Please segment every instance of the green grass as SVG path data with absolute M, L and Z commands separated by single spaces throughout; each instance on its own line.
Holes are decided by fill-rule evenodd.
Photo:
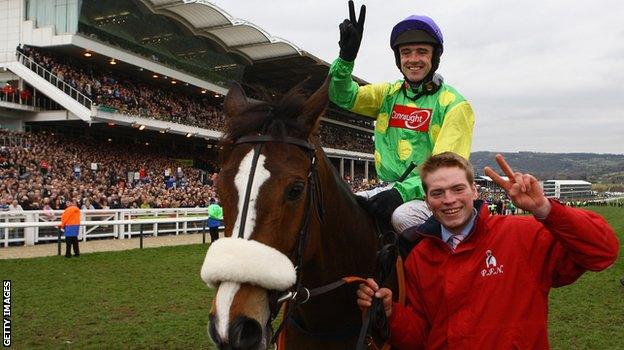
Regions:
M 572 285 L 552 290 L 550 296 L 549 330 L 551 345 L 554 349 L 624 349 L 624 289 L 619 281 L 624 275 L 623 247 L 624 241 L 624 208 L 600 207 L 592 207 L 588 209 L 596 211 L 607 219 L 617 234 L 620 244 L 619 257 L 614 266 L 604 271 L 597 273 L 588 272 Z
M 191 245 L 118 252 L 84 254 L 77 258 L 52 257 L 18 260 L 0 261 L 0 273 L 3 279 L 12 279 L 12 336 L 15 349 L 86 348 L 141 348 L 186 349 L 211 348 L 206 329 L 210 304 L 213 294 L 200 279 L 199 274 L 207 246 Z
M 213 294 L 200 279 L 199 272 L 208 245 L 191 245 L 116 252 L 85 254 L 78 258 L 51 257 L 19 260 L 0 260 L 0 276 L 12 280 L 12 333 L 13 347 L 17 349 L 74 349 L 95 348 L 206 349 L 211 347 L 206 331 L 209 308 Z M 624 288 L 618 282 L 624 275 L 624 264 L 620 256 L 615 266 L 601 273 L 587 273 L 574 285 L 552 290 L 549 328 L 551 345 L 555 349 L 621 349 L 624 342 Z M 599 207 L 593 209 L 606 217 L 617 232 L 620 242 L 624 242 L 624 209 Z

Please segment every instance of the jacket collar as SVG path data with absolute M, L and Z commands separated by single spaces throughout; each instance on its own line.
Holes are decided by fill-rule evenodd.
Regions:
M 432 215 L 423 224 L 407 229 L 404 235 L 408 237 L 412 237 L 431 238 L 436 239 L 445 244 L 442 240 L 441 231 L 441 223 Z M 474 207 L 477 211 L 477 216 L 475 219 L 475 223 L 473 227 L 472 232 L 466 239 L 466 241 L 471 240 L 471 239 L 475 232 L 477 227 L 482 227 L 489 216 L 489 211 L 483 200 L 474 200 Z

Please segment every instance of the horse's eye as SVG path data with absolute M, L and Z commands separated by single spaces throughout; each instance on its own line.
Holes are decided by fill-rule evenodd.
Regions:
M 300 181 L 297 181 L 290 186 L 289 187 L 286 192 L 286 195 L 287 199 L 291 201 L 299 198 L 303 192 L 305 186 L 304 182 Z

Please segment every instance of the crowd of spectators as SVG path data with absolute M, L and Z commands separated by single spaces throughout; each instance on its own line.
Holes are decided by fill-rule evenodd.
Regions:
M 387 184 L 375 178 L 366 179 L 362 177 L 357 177 L 352 181 L 348 176 L 344 179 L 347 182 L 354 193 L 371 190 L 377 187 L 381 187 L 387 185 Z
M 134 147 L 122 142 L 107 143 L 105 148 L 92 139 L 75 139 L 50 132 L 26 133 L 0 130 L 0 137 L 4 146 L 0 146 L 0 211 L 11 210 L 59 210 L 65 208 L 65 202 L 70 198 L 74 198 L 82 209 L 152 208 L 208 206 L 209 199 L 218 197 L 211 185 L 217 173 L 204 173 L 204 182 L 200 176 L 200 170 L 177 163 L 175 159 L 186 158 L 179 154 L 165 156 L 162 150 L 143 150 L 131 151 Z M 374 179 L 365 180 L 359 172 L 352 180 L 348 175 L 344 178 L 355 193 L 384 184 Z
M 367 153 L 374 153 L 374 146 L 372 136 L 372 134 L 364 131 L 339 126 L 329 123 L 321 123 L 321 143 L 325 146 L 334 148 Z
M 198 183 L 197 169 L 181 167 L 182 178 L 178 178 L 177 166 L 170 158 L 163 158 L 161 153 L 134 155 L 127 152 L 127 147 L 116 143 L 103 149 L 86 140 L 72 140 L 50 134 L 12 134 L 4 130 L 0 135 L 20 137 L 27 145 L 2 147 L 0 151 L 0 210 L 14 208 L 31 209 L 63 209 L 65 200 L 70 197 L 77 199 L 80 205 L 88 208 L 179 207 L 205 205 L 210 197 L 215 195 L 213 190 Z M 172 89 L 162 88 L 115 71 L 108 71 L 50 52 L 27 46 L 19 50 L 68 84 L 93 100 L 94 104 L 124 114 L 145 117 L 215 130 L 223 131 L 225 123 L 221 108 L 209 99 L 177 93 Z M 321 123 L 321 143 L 327 147 L 367 153 L 374 152 L 372 134 L 360 130 L 339 126 L 332 123 Z M 374 179 L 365 181 L 362 174 L 356 174 L 356 179 L 344 178 L 355 192 L 383 185 Z M 5 88 L 8 94 L 17 94 L 12 85 Z M 372 122 L 357 119 L 365 128 Z M 173 180 L 177 186 L 170 186 Z
M 66 83 L 90 98 L 97 106 L 113 110 L 122 114 L 144 117 L 214 130 L 223 131 L 225 126 L 225 121 L 221 107 L 209 98 L 200 96 L 191 96 L 178 92 L 174 89 L 159 87 L 126 75 L 120 72 L 107 72 L 92 65 L 82 64 L 75 60 L 51 52 L 47 52 L 28 46 L 20 49 L 24 54 Z M 322 123 L 321 138 L 323 145 L 328 147 L 369 153 L 373 153 L 372 134 L 363 131 L 342 127 L 329 123 Z
M 479 199 L 484 201 L 484 203 L 488 208 L 491 215 L 517 215 L 524 214 L 522 210 L 515 207 L 508 196 L 499 188 L 495 188 L 479 187 Z M 624 200 L 609 200 L 611 201 L 593 199 L 573 200 L 559 199 L 562 204 L 573 207 L 599 206 L 624 207 Z
M 569 206 L 578 207 L 582 207 L 590 205 L 595 206 L 601 206 L 616 207 L 620 208 L 624 207 L 624 200 L 620 199 L 621 200 L 609 200 L 611 201 L 603 200 L 595 201 L 591 202 L 583 201 L 566 201 L 565 204 Z
M 325 117 L 335 120 L 365 128 L 370 129 L 374 129 L 374 119 L 370 117 L 359 116 L 359 115 L 341 110 L 338 113 L 337 110 L 327 109 L 325 113 Z
M 13 140 L 0 147 L 0 210 L 49 210 L 64 209 L 66 200 L 73 197 L 84 209 L 115 208 L 154 208 L 207 206 L 210 198 L 217 197 L 211 183 L 216 174 L 205 173 L 203 182 L 200 170 L 177 162 L 181 155 L 163 153 L 163 150 L 148 150 L 132 151 L 133 147 L 123 142 L 109 143 L 103 148 L 92 140 L 78 140 L 49 133 L 18 133 L 1 130 L 0 137 Z
M 215 130 L 222 130 L 224 125 L 224 119 L 219 107 L 214 105 L 207 97 L 195 97 L 178 93 L 173 90 L 154 86 L 117 72 L 106 72 L 94 66 L 82 64 L 67 57 L 25 46 L 21 51 L 27 56 L 63 81 L 91 99 L 95 105 L 114 109 L 119 113 L 190 125 Z
M 217 173 L 203 171 L 188 165 L 179 159 L 188 159 L 193 157 L 181 151 L 147 148 L 136 150 L 136 146 L 123 141 L 112 142 L 103 147 L 93 139 L 79 138 L 57 135 L 51 132 L 26 133 L 0 130 L 0 211 L 45 210 L 63 210 L 68 199 L 75 199 L 82 209 L 95 209 L 207 207 L 211 198 L 217 197 L 213 184 Z M 492 215 L 511 215 L 522 214 L 501 191 L 481 187 L 478 196 L 485 201 Z M 374 178 L 364 180 L 363 174 L 356 172 L 353 179 L 346 175 L 345 180 L 355 193 L 386 184 Z M 603 201 L 590 204 L 622 207 L 624 203 Z M 591 202 L 571 201 L 565 204 L 573 206 L 586 206 Z
M 352 177 L 350 171 L 345 171 L 343 178 L 346 183 L 347 183 L 354 193 L 365 191 L 373 189 L 377 187 L 382 187 L 388 184 L 380 180 L 376 176 L 374 166 L 370 166 L 368 176 L 366 176 L 365 171 L 363 166 L 356 165 L 353 169 Z

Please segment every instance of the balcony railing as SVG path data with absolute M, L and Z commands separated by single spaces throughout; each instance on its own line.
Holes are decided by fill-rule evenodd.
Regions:
M 81 104 L 90 110 L 93 103 L 91 99 L 84 94 L 55 75 L 40 65 L 30 58 L 19 52 L 16 53 L 18 61 L 62 91 Z

